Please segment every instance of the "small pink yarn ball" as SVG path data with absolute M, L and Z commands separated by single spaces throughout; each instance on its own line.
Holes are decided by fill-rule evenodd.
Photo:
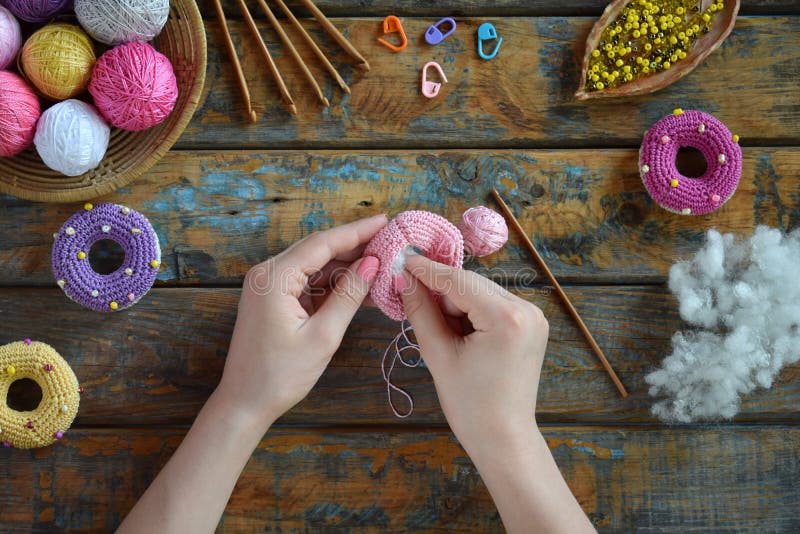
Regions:
M 102 114 L 113 126 L 130 131 L 141 131 L 161 123 L 173 111 L 178 95 L 177 81 L 171 64 L 168 58 L 146 43 L 126 43 L 118 46 L 106 52 L 97 60 L 89 87 L 96 106 Z
M 478 257 L 482 257 L 493 253 L 501 249 L 508 239 L 509 234 L 506 222 L 502 215 L 484 206 L 479 206 L 467 210 L 463 215 L 458 227 L 464 237 L 464 246 L 467 253 Z
M 16 155 L 26 149 L 33 141 L 37 122 L 41 114 L 41 109 L 38 97 L 20 76 L 7 71 L 0 71 L 0 156 L 4 157 Z
M 22 44 L 22 39 L 20 25 L 12 13 L 4 7 L 0 6 L 0 70 L 4 69 L 13 62 Z

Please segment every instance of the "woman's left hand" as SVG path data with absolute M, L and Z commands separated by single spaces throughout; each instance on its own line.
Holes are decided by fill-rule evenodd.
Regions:
M 316 383 L 340 344 L 346 329 L 367 295 L 379 268 L 379 261 L 373 257 L 360 258 L 365 244 L 387 224 L 386 215 L 378 215 L 325 231 L 313 233 L 276 256 L 254 267 L 247 273 L 239 305 L 237 320 L 222 379 L 215 395 L 232 408 L 252 415 L 254 421 L 265 429 L 276 419 L 304 398 Z

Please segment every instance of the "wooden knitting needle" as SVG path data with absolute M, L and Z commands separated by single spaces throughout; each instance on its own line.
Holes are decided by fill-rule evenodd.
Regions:
M 284 13 L 303 38 L 306 43 L 313 51 L 317 57 L 323 64 L 339 85 L 347 94 L 351 93 L 350 88 L 313 39 L 285 3 L 281 0 L 275 0 Z
M 261 52 L 277 84 L 283 99 L 289 110 L 292 115 L 297 115 L 297 108 L 285 83 L 268 49 L 248 8 L 243 0 L 238 0 L 240 9 L 251 32 L 254 36 Z
M 324 29 L 348 54 L 359 62 L 358 66 L 369 72 L 370 67 L 367 61 L 339 30 L 333 24 L 311 0 L 299 0 L 312 14 Z
M 544 272 L 569 312 L 586 338 L 623 398 L 627 397 L 628 393 L 604 354 L 566 294 L 536 249 L 526 233 L 517 220 L 508 206 L 496 190 L 492 190 L 492 195 L 507 219 L 522 238 L 527 247 L 540 267 Z
M 222 28 L 227 50 L 235 70 L 239 87 L 245 104 L 248 120 L 252 123 L 257 122 L 257 115 L 252 106 L 249 88 L 234 46 L 220 0 L 214 0 L 215 7 L 217 14 L 218 20 Z
M 288 35 L 285 32 L 272 11 L 264 0 L 258 0 L 258 2 L 270 22 L 295 61 L 301 69 L 308 82 L 309 82 L 320 100 L 324 106 L 329 106 L 330 104 L 315 78 L 294 46 Z

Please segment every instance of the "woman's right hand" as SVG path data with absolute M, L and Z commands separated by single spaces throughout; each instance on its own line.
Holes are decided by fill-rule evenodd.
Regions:
M 433 377 L 442 409 L 453 431 L 469 454 L 475 459 L 496 449 L 498 442 L 512 443 L 529 438 L 531 431 L 536 429 L 534 413 L 540 373 L 548 338 L 548 323 L 540 309 L 477 273 L 436 263 L 420 255 L 411 255 L 407 257 L 406 272 L 395 278 L 395 286 L 402 295 L 406 312 L 420 346 L 422 356 Z M 439 301 L 432 298 L 430 290 L 443 295 Z

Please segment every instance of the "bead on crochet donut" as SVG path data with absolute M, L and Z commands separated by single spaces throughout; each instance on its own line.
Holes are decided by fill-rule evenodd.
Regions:
M 78 411 L 80 397 L 78 380 L 67 362 L 48 344 L 27 340 L 0 346 L 0 440 L 4 447 L 13 447 L 27 449 L 48 446 L 61 438 L 71 425 Z M 10 408 L 7 404 L 7 397 L 10 385 L 19 379 L 31 379 L 41 388 L 42 398 L 38 406 L 32 411 L 18 411 Z
M 742 155 L 738 135 L 733 135 L 723 123 L 711 115 L 700 111 L 676 109 L 673 114 L 658 121 L 645 135 L 639 154 L 640 175 L 649 194 L 660 206 L 674 213 L 688 215 L 703 215 L 715 211 L 733 195 L 739 183 L 742 167 Z M 675 163 L 678 152 L 681 147 L 691 147 L 701 151 L 707 163 L 707 170 L 702 176 L 694 178 L 684 176 L 678 170 Z
M 155 281 L 160 266 L 161 254 L 158 238 L 146 217 L 127 207 L 111 203 L 95 206 L 87 203 L 84 208 L 68 219 L 54 237 L 52 260 L 53 271 L 56 282 L 70 299 L 90 309 L 101 312 L 110 312 L 125 309 L 133 305 L 149 291 Z M 93 243 L 106 239 L 114 241 L 121 247 L 125 255 L 122 265 L 114 272 L 106 275 L 97 273 L 91 267 L 88 256 Z

